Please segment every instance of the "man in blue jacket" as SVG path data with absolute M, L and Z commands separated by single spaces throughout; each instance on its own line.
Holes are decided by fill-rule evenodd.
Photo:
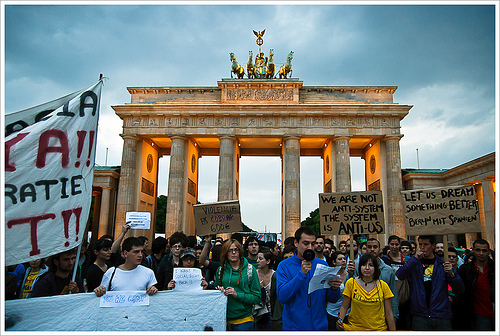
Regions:
M 411 258 L 396 272 L 396 276 L 402 280 L 408 278 L 410 279 L 411 296 L 411 314 L 413 315 L 412 330 L 416 331 L 433 330 L 451 330 L 451 312 L 450 303 L 448 297 L 448 284 L 450 284 L 454 293 L 459 294 L 464 293 L 464 285 L 459 275 L 454 270 L 450 262 L 446 262 L 438 256 L 434 255 L 435 243 L 434 236 L 421 235 L 418 239 L 419 251 Z
M 308 227 L 301 227 L 295 233 L 294 238 L 294 243 L 297 249 L 294 255 L 280 262 L 277 271 L 277 298 L 284 306 L 282 317 L 283 326 L 282 330 L 311 331 L 328 331 L 328 325 L 326 307 L 326 302 L 336 302 L 339 298 L 341 294 L 339 288 L 341 282 L 340 278 L 332 279 L 328 282 L 331 288 L 322 288 L 308 294 L 309 283 L 315 271 L 318 264 L 328 266 L 325 261 L 315 258 L 311 261 L 305 261 L 303 255 L 306 250 L 313 250 L 316 239 L 316 235 L 315 231 Z

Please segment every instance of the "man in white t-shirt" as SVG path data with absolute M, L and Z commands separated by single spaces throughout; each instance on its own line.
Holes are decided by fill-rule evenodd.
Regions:
M 122 249 L 125 259 L 125 263 L 117 267 L 110 268 L 103 276 L 100 286 L 94 289 L 96 296 L 99 297 L 105 294 L 107 290 L 112 291 L 146 291 L 147 294 L 152 295 L 156 294 L 157 288 L 154 286 L 157 282 L 153 271 L 150 269 L 141 265 L 143 245 L 142 241 L 136 237 L 130 237 L 125 239 L 122 245 Z

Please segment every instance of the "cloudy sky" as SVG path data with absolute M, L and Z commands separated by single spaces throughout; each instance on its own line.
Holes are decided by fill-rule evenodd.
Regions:
M 120 136 L 122 123 L 110 106 L 130 102 L 130 96 L 126 88 L 134 86 L 216 86 L 219 79 L 230 77 L 229 53 L 234 52 L 242 64 L 249 50 L 258 50 L 252 30 L 265 30 L 263 50 L 275 49 L 275 62 L 283 63 L 289 50 L 294 50 L 293 75 L 306 85 L 367 85 L 398 86 L 393 101 L 414 107 L 402 122 L 401 159 L 404 168 L 451 168 L 495 151 L 496 84 L 495 57 L 495 0 L 479 5 L 427 5 L 392 2 L 388 5 L 340 5 L 332 2 L 267 5 L 248 3 L 174 5 L 167 3 L 148 5 L 85 5 L 69 3 L 65 5 L 25 5 L 3 1 L 4 63 L 2 67 L 4 98 L 3 113 L 13 112 L 46 102 L 93 84 L 102 72 L 108 79 L 103 87 L 96 159 L 98 165 L 120 165 L 123 141 Z M 243 222 L 257 231 L 280 232 L 281 158 L 256 158 L 242 157 L 240 167 L 240 199 Z M 301 202 L 302 220 L 318 206 L 318 193 L 322 192 L 322 159 L 301 157 Z M 203 203 L 217 201 L 218 157 L 201 157 L 200 164 L 199 199 Z M 352 190 L 364 190 L 363 160 L 352 158 Z M 169 157 L 160 159 L 159 194 L 167 194 Z

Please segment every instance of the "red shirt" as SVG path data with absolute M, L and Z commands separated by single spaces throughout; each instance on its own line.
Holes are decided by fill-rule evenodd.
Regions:
M 478 274 L 475 290 L 474 297 L 474 310 L 475 314 L 491 318 L 495 318 L 494 317 L 493 305 L 489 298 L 489 294 L 490 284 L 488 277 L 488 263 L 483 268 L 483 272 L 481 272 L 479 268 L 474 261 L 474 265 Z

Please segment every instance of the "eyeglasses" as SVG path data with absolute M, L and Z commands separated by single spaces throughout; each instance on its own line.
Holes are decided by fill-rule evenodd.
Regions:
M 174 245 L 170 248 L 175 249 L 181 249 L 182 247 L 182 245 L 181 244 L 178 244 Z
M 449 255 L 448 257 L 451 259 L 457 258 L 457 256 L 455 255 Z
M 239 249 L 229 249 L 228 253 L 239 253 Z

